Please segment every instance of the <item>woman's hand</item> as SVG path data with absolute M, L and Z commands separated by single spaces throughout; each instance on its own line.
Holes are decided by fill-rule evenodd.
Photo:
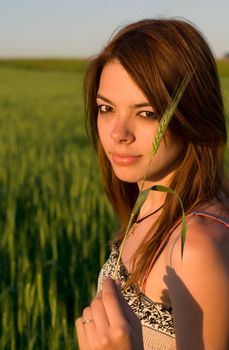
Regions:
M 82 317 L 79 317 L 76 321 L 76 329 L 80 350 L 111 350 L 115 349 L 130 350 L 143 350 L 142 330 L 140 321 L 124 298 L 121 293 L 120 287 L 117 281 L 113 281 L 111 278 L 107 278 L 103 283 L 103 288 L 92 301 L 90 306 L 84 309 Z

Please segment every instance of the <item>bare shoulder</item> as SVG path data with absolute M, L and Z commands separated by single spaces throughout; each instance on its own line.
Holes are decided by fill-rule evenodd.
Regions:
M 183 258 L 181 258 L 181 249 L 180 226 L 173 234 L 167 248 L 167 261 L 166 274 L 164 278 L 172 304 L 177 340 L 177 349 L 218 349 L 222 350 L 229 349 L 229 329 L 228 329 L 229 317 L 229 230 L 227 226 L 210 218 L 194 216 L 187 220 L 187 233 Z M 190 324 L 192 329 L 190 334 Z
M 220 262 L 229 268 L 229 228 L 221 222 L 205 216 L 195 216 L 195 215 L 187 219 L 187 231 L 183 259 L 181 259 L 181 227 L 179 226 L 174 232 L 170 240 L 167 252 L 167 258 L 170 266 L 176 269 L 188 267 L 189 264 L 196 265 L 206 265 L 206 261 L 210 260 L 212 262 Z M 229 223 L 229 216 L 228 218 L 227 217 Z

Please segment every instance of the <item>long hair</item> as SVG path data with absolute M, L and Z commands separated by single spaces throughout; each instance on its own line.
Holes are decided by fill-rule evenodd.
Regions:
M 186 214 L 201 207 L 211 200 L 217 200 L 225 204 L 229 193 L 227 181 L 223 167 L 223 160 L 227 137 L 223 104 L 216 64 L 213 56 L 204 38 L 194 26 L 186 21 L 174 19 L 145 19 L 128 25 L 117 32 L 107 45 L 90 63 L 85 79 L 85 105 L 87 129 L 93 141 L 94 146 L 98 154 L 98 158 L 106 192 L 122 224 L 122 231 L 116 241 L 120 243 L 123 237 L 131 212 L 139 191 L 137 184 L 123 182 L 117 178 L 99 140 L 97 125 L 97 113 L 96 96 L 98 91 L 101 73 L 105 65 L 115 59 L 119 61 L 148 99 L 158 115 L 162 115 L 169 101 L 187 74 L 195 72 L 184 93 L 169 126 L 169 131 L 184 143 L 184 155 L 180 165 L 171 181 L 170 186 L 182 200 Z M 164 237 L 180 219 L 182 214 L 179 204 L 174 196 L 167 195 L 162 211 L 153 232 L 134 254 L 133 261 L 133 269 L 131 280 L 140 282 L 157 251 Z

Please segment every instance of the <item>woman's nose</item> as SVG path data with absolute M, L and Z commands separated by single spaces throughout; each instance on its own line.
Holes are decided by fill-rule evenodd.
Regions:
M 123 142 L 130 143 L 134 141 L 135 140 L 135 136 L 133 131 L 131 127 L 127 121 L 117 119 L 111 131 L 111 136 L 113 140 L 117 143 Z

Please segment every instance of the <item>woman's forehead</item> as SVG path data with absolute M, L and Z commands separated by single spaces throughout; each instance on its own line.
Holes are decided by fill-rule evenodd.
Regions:
M 99 87 L 98 92 L 98 96 L 102 96 L 109 100 L 114 103 L 114 99 L 118 101 L 127 100 L 131 104 L 135 105 L 138 104 L 149 103 L 147 98 L 139 87 L 118 60 L 115 60 L 105 65 L 101 74 Z

